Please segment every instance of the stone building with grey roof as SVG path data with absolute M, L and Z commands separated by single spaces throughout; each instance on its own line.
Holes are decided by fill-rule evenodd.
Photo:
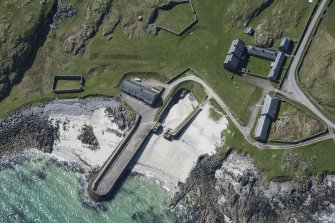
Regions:
M 287 37 L 283 37 L 280 44 L 279 49 L 281 51 L 287 54 L 289 54 L 291 51 L 293 44 L 293 43 L 292 39 Z
M 265 115 L 271 119 L 273 121 L 275 121 L 277 117 L 279 111 L 280 105 L 280 98 L 276 96 L 274 96 L 267 94 L 265 98 L 261 113 L 261 115 Z
M 226 57 L 224 62 L 224 66 L 226 69 L 234 72 L 238 70 L 240 67 L 241 62 L 245 53 L 245 45 L 243 41 L 239 39 L 234 39 L 236 40 L 233 40 L 229 49 Z
M 264 100 L 264 103 L 262 108 L 261 115 L 258 121 L 255 131 L 255 139 L 261 142 L 262 142 L 266 143 L 268 140 L 269 134 L 271 127 L 272 122 L 275 121 L 279 112 L 280 106 L 280 98 L 276 96 L 274 96 L 267 94 Z
M 159 97 L 160 96 L 160 92 L 150 89 L 134 81 L 130 80 L 123 80 L 121 86 L 121 91 L 138 99 L 150 105 L 151 106 L 153 106 Z
M 255 32 L 253 28 L 251 27 L 247 27 L 244 29 L 244 33 L 250 36 L 253 36 Z
M 281 72 L 281 70 L 284 64 L 286 58 L 284 53 L 283 52 L 279 52 L 274 62 L 271 63 L 271 67 L 270 71 L 268 75 L 268 79 L 272 81 L 277 81 Z
M 255 132 L 255 139 L 261 142 L 262 142 L 266 143 L 268 141 L 270 129 L 271 129 L 271 120 L 266 115 L 262 115 L 258 120 L 258 121 Z
M 250 56 L 254 56 L 259 58 L 274 61 L 276 59 L 278 52 L 270 49 L 260 47 L 249 45 L 247 49 Z

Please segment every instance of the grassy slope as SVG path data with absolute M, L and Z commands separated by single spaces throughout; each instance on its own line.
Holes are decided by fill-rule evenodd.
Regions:
M 185 4 L 180 4 L 175 6 L 172 10 L 160 10 L 159 13 L 158 20 L 157 18 L 156 24 L 161 27 L 169 29 L 178 33 L 188 25 L 194 21 L 195 17 L 192 10 L 191 5 L 188 3 L 183 3 Z
M 182 37 L 178 37 L 162 31 L 157 37 L 148 34 L 141 38 L 134 38 L 130 40 L 125 36 L 123 28 L 119 26 L 116 30 L 113 39 L 109 41 L 99 31 L 95 37 L 88 42 L 84 56 L 75 56 L 62 52 L 63 40 L 77 31 L 83 22 L 83 16 L 88 4 L 71 0 L 79 11 L 79 15 L 61 24 L 61 26 L 56 35 L 50 35 L 45 45 L 39 52 L 33 66 L 26 74 L 19 87 L 15 87 L 9 97 L 0 103 L 1 108 L 0 117 L 24 104 L 44 100 L 50 100 L 55 97 L 51 92 L 51 77 L 55 72 L 65 74 L 83 74 L 86 80 L 85 92 L 80 94 L 62 95 L 57 97 L 74 97 L 92 94 L 103 94 L 113 96 L 119 94 L 119 84 L 125 74 L 131 72 L 155 72 L 159 74 L 160 79 L 171 76 L 178 71 L 190 66 L 197 70 L 203 75 L 241 121 L 247 123 L 250 113 L 248 109 L 255 101 L 253 95 L 260 90 L 251 84 L 238 80 L 231 80 L 231 74 L 223 68 L 223 62 L 227 51 L 232 39 L 245 36 L 240 26 L 231 27 L 231 14 L 236 4 L 242 4 L 245 0 L 234 1 L 230 0 L 218 0 L 206 1 L 194 0 L 194 4 L 200 21 L 190 33 Z M 248 2 L 248 10 L 254 9 L 257 4 Z M 125 1 L 115 0 L 113 5 L 124 5 Z
M 217 103 L 217 101 L 211 98 L 210 101 L 211 108 L 210 109 L 210 118 L 215 121 L 216 121 L 220 120 L 225 113 L 221 106 Z
M 274 38 L 274 43 L 273 48 L 278 49 L 281 40 L 281 36 L 287 36 L 292 38 L 295 40 L 299 39 L 314 5 L 314 3 L 308 3 L 308 1 L 294 1 L 283 0 L 279 1 L 276 1 L 265 11 L 260 15 L 255 18 L 249 25 L 255 28 L 259 25 L 263 23 L 263 28 L 269 32 Z
M 317 119 L 311 116 L 307 113 L 290 104 L 283 101 L 281 105 L 277 121 L 272 124 L 270 135 L 270 140 L 295 141 L 304 139 L 314 135 L 324 130 L 323 124 Z
M 250 71 L 249 72 L 263 76 L 267 78 L 271 67 L 271 61 L 266 60 L 250 56 L 252 57 L 249 57 L 248 63 L 246 68 Z
M 264 180 L 267 181 L 272 179 L 282 181 L 291 179 L 300 182 L 302 182 L 306 180 L 308 176 L 314 175 L 319 176 L 322 174 L 331 173 L 335 173 L 335 163 L 332 161 L 335 156 L 334 143 L 331 139 L 308 146 L 295 149 L 283 150 L 260 150 L 252 146 L 247 142 L 244 139 L 241 133 L 230 123 L 228 129 L 224 134 L 226 138 L 226 145 L 219 150 L 219 155 L 223 155 L 228 148 L 232 148 L 237 150 L 242 153 L 246 153 L 251 155 L 255 162 L 255 164 L 260 171 L 262 171 L 265 177 Z M 292 158 L 292 162 L 288 162 L 286 157 L 291 154 Z
M 191 66 L 198 70 L 212 85 L 217 92 L 226 102 L 239 118 L 248 113 L 249 101 L 257 87 L 241 81 L 231 81 L 231 75 L 223 69 L 222 63 L 231 40 L 236 37 L 241 29 L 226 29 L 223 13 L 229 1 L 212 0 L 212 2 L 194 1 L 200 21 L 192 32 L 193 33 L 180 38 L 170 34 L 162 32 L 156 37 L 149 34 L 142 38 L 135 38 L 130 40 L 124 36 L 122 28 L 118 27 L 112 40 L 108 41 L 100 32 L 87 44 L 85 54 L 81 56 L 75 56 L 67 54 L 62 51 L 63 40 L 71 34 L 75 33 L 82 22 L 79 17 L 72 18 L 61 25 L 61 27 L 55 36 L 50 35 L 44 47 L 40 50 L 32 68 L 26 74 L 20 86 L 15 88 L 7 99 L 1 102 L 1 108 L 0 115 L 13 110 L 27 102 L 27 97 L 31 101 L 37 101 L 41 98 L 50 99 L 54 97 L 51 93 L 51 77 L 54 72 L 66 74 L 84 74 L 86 81 L 85 93 L 80 94 L 66 95 L 61 97 L 81 96 L 89 94 L 96 94 L 117 95 L 119 91 L 118 87 L 123 75 L 131 71 L 156 72 L 167 77 L 186 67 Z M 85 10 L 85 4 L 73 3 L 78 7 L 79 13 Z M 122 0 L 115 0 L 115 4 Z M 234 93 L 237 89 L 238 94 Z
M 316 101 L 323 105 L 330 115 L 335 119 L 335 56 L 335 31 L 334 24 L 335 4 L 333 1 L 324 19 L 321 23 L 320 27 L 304 60 L 300 71 L 299 72 L 299 78 L 302 85 L 312 96 Z
M 38 1 L 0 1 L 0 13 L 1 17 L 0 22 L 0 53 L 1 57 L 0 66 L 0 97 L 3 98 L 3 92 L 8 92 L 5 89 L 17 82 L 22 73 L 14 64 L 14 61 L 21 61 L 20 68 L 25 70 L 27 65 L 26 62 L 22 63 L 22 60 L 33 51 L 33 48 L 32 43 L 36 44 L 38 40 L 36 33 L 37 28 L 41 28 L 45 18 L 45 15 L 51 11 L 53 4 L 51 0 L 47 0 L 45 5 L 41 5 Z

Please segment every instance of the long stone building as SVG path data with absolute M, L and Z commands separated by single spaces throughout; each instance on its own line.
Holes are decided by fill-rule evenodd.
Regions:
M 268 60 L 274 61 L 276 59 L 278 52 L 270 49 L 260 47 L 249 45 L 248 48 L 248 54 L 251 56 L 253 56 Z
M 268 141 L 269 134 L 271 127 L 271 121 L 267 116 L 263 115 L 259 118 L 256 128 L 255 135 L 255 139 L 261 142 L 265 142 L 264 143 Z
M 262 108 L 261 115 L 258 121 L 255 132 L 255 139 L 262 142 L 266 143 L 268 140 L 269 134 L 271 127 L 272 122 L 276 120 L 280 107 L 280 98 L 276 96 L 274 96 L 267 94 L 264 100 L 264 103 Z
M 267 94 L 265 98 L 264 103 L 262 109 L 261 115 L 265 115 L 267 116 L 273 121 L 276 119 L 279 111 L 280 105 L 280 98 L 278 97 Z
M 123 80 L 122 84 L 121 85 L 121 91 L 138 99 L 150 105 L 151 106 L 153 106 L 159 97 L 160 96 L 160 92 L 150 89 L 134 81 L 130 80 Z
M 285 54 L 283 52 L 279 52 L 276 57 L 275 61 L 271 63 L 271 67 L 270 71 L 268 75 L 268 79 L 272 81 L 277 81 L 280 75 L 281 71 L 282 68 L 285 61 Z

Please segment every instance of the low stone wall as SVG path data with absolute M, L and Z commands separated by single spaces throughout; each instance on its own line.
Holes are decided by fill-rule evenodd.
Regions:
M 253 76 L 258 78 L 262 78 L 263 79 L 268 80 L 268 78 L 264 76 L 249 72 L 245 72 L 247 71 L 243 72 L 248 75 Z
M 157 27 L 158 31 L 157 32 L 160 30 L 163 30 L 171 33 L 178 36 L 182 36 L 184 34 L 195 25 L 198 21 L 197 15 L 196 18 L 192 23 L 188 25 L 179 32 L 176 32 L 170 29 L 158 26 Z
M 56 75 L 53 80 L 52 89 L 53 93 L 57 94 L 74 93 L 79 93 L 83 91 L 84 90 L 83 86 L 84 82 L 84 79 L 82 75 L 70 75 L 64 76 Z M 80 87 L 75 89 L 71 89 L 57 90 L 57 82 L 60 80 L 76 80 L 80 81 Z
M 325 130 L 319 133 L 313 135 L 304 139 L 292 141 L 288 141 L 274 140 L 269 140 L 269 142 L 273 143 L 288 144 L 288 145 L 293 144 L 297 144 L 305 142 L 316 138 L 324 135 L 328 133 L 328 129 Z
M 190 29 L 199 21 L 193 4 L 192 1 L 193 0 L 187 0 L 175 1 L 171 0 L 166 4 L 161 5 L 155 8 L 150 16 L 148 20 L 148 24 L 146 25 L 154 24 L 157 18 L 159 13 L 157 12 L 160 10 L 170 10 L 174 7 L 179 4 L 182 4 L 189 3 L 191 7 L 192 11 L 194 15 L 194 19 L 190 24 L 186 26 L 179 32 L 174 31 L 168 28 L 159 26 L 156 26 L 156 32 L 155 30 L 156 36 L 160 30 L 163 30 L 178 36 L 182 36 L 183 35 Z
M 166 84 L 170 84 L 179 78 L 186 73 L 192 69 L 188 67 L 189 68 L 187 68 L 184 70 L 175 75 L 169 79 L 166 83 Z
M 297 144 L 301 143 L 314 139 L 323 135 L 324 135 L 329 132 L 328 128 L 323 121 L 309 112 L 302 108 L 283 98 L 282 98 L 280 93 L 275 94 L 279 96 L 281 101 L 283 101 L 307 114 L 308 115 L 318 120 L 322 125 L 326 129 L 313 135 L 303 139 L 290 141 L 278 140 L 269 140 L 270 143 L 290 144 Z
M 180 135 L 188 126 L 196 117 L 202 110 L 202 108 L 200 107 L 198 107 L 178 126 L 173 130 L 169 132 L 172 137 L 174 138 L 178 138 Z

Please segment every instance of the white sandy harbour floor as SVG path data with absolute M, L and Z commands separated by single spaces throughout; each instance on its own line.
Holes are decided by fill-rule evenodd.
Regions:
M 219 121 L 215 121 L 210 118 L 210 111 L 211 105 L 208 103 L 204 105 L 203 109 L 184 133 L 179 140 L 169 141 L 164 138 L 162 133 L 159 135 L 153 135 L 140 158 L 134 169 L 147 175 L 155 178 L 159 178 L 164 186 L 173 191 L 175 191 L 178 181 L 184 182 L 193 167 L 194 167 L 199 156 L 205 154 L 213 154 L 218 146 L 222 144 L 221 135 L 222 131 L 227 128 L 228 121 L 224 115 Z M 163 126 L 169 126 L 169 121 L 170 119 L 173 123 L 179 114 L 176 112 L 170 112 Z M 184 102 L 188 103 L 186 99 Z M 165 131 L 166 127 L 162 130 Z M 172 115 L 173 117 L 168 117 Z
M 148 143 L 134 168 L 134 171 L 155 179 L 168 190 L 174 192 L 179 181 L 185 181 L 191 170 L 194 167 L 199 156 L 203 154 L 213 154 L 217 146 L 221 145 L 221 134 L 223 130 L 227 128 L 228 121 L 224 115 L 219 121 L 215 121 L 210 118 L 210 111 L 211 105 L 207 102 L 202 110 L 183 134 L 179 140 L 169 141 L 164 138 L 162 132 L 158 135 L 153 134 L 151 139 Z M 115 149 L 123 137 L 118 137 L 115 133 L 111 133 L 108 129 L 113 129 L 125 135 L 125 132 L 119 130 L 117 126 L 105 113 L 105 107 L 100 107 L 83 114 L 57 113 L 51 115 L 50 119 L 54 125 L 59 125 L 59 138 L 54 145 L 53 154 L 69 160 L 73 160 L 78 162 L 88 169 L 101 167 Z M 198 103 L 186 95 L 170 111 L 163 124 L 163 131 L 176 126 L 190 113 Z M 84 124 L 91 125 L 100 145 L 100 149 L 95 151 L 91 150 L 78 139 Z M 67 105 L 67 111 L 76 108 L 76 105 Z

